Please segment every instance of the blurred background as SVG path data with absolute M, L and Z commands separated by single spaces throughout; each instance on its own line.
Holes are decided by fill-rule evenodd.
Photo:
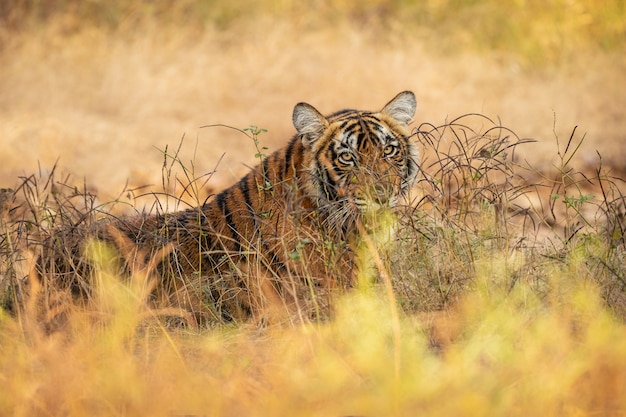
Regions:
M 49 171 L 53 166 L 79 184 L 85 182 L 104 199 L 115 197 L 125 186 L 162 188 L 163 150 L 180 148 L 180 160 L 198 176 L 217 169 L 205 193 L 227 187 L 255 163 L 256 148 L 250 139 L 232 129 L 200 126 L 222 124 L 242 129 L 254 125 L 269 130 L 258 138 L 269 152 L 283 145 L 292 136 L 291 113 L 296 102 L 307 101 L 326 114 L 344 107 L 378 110 L 399 91 L 411 89 L 419 100 L 414 126 L 424 123 L 439 125 L 467 113 L 481 113 L 512 129 L 518 136 L 539 141 L 519 148 L 517 157 L 548 173 L 557 159 L 557 136 L 563 149 L 575 125 L 577 140 L 586 137 L 573 162 L 579 170 L 594 169 L 602 155 L 603 163 L 623 178 L 626 171 L 626 7 L 623 0 L 426 0 L 422 1 L 364 0 L 175 0 L 151 1 L 97 0 L 10 0 L 0 2 L 0 187 L 16 187 L 20 176 Z

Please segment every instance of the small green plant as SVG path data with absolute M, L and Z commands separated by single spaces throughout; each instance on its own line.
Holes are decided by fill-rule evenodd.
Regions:
M 254 143 L 257 152 L 254 157 L 258 159 L 261 163 L 267 156 L 264 152 L 269 148 L 260 145 L 259 135 L 267 132 L 267 129 L 262 128 L 252 125 L 243 129 L 243 132 L 249 132 Z
M 264 171 L 263 174 L 263 178 L 265 179 L 262 184 L 258 184 L 257 187 L 262 191 L 269 191 L 273 188 L 273 184 L 267 179 L 268 175 L 265 171 L 266 168 L 262 161 L 268 156 L 265 152 L 268 148 L 260 144 L 259 136 L 262 134 L 267 132 L 267 129 L 259 128 L 254 125 L 248 127 L 243 129 L 243 132 L 249 132 L 249 136 L 253 141 L 256 151 L 255 156 L 259 161 Z

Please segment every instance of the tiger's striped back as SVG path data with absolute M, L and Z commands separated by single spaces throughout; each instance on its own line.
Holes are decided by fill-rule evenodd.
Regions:
M 310 104 L 300 103 L 294 107 L 293 120 L 297 133 L 286 146 L 271 154 L 235 184 L 216 195 L 203 206 L 185 211 L 138 219 L 130 219 L 100 228 L 97 234 L 101 239 L 114 240 L 118 232 L 136 244 L 149 255 L 168 242 L 174 248 L 158 265 L 163 285 L 176 301 L 211 319 L 234 320 L 271 316 L 281 309 L 291 310 L 301 307 L 304 295 L 314 292 L 325 293 L 352 285 L 355 267 L 353 245 L 358 232 L 356 225 L 366 213 L 394 206 L 413 184 L 418 170 L 416 145 L 410 138 L 408 124 L 415 113 L 416 103 L 412 92 L 405 91 L 399 94 L 378 112 L 343 110 L 325 117 Z M 197 281 L 191 296 L 189 281 Z

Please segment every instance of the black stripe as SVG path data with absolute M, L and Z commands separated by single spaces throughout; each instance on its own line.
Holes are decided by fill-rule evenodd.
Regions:
M 350 124 L 351 119 L 348 119 L 344 121 L 340 124 L 339 128 L 340 130 L 344 130 L 346 126 L 347 126 L 349 122 Z
M 216 201 L 218 205 L 218 206 L 225 216 L 229 215 L 228 209 L 226 203 L 226 198 L 228 194 L 228 188 L 220 193 L 216 196 Z
M 372 137 L 373 135 L 377 138 L 375 134 L 372 134 L 369 124 L 365 119 L 359 118 L 359 126 L 361 127 L 361 131 L 359 133 L 357 143 L 357 150 L 362 151 L 367 139 L 376 146 L 378 144 L 378 140 L 374 141 Z
M 254 212 L 250 195 L 250 192 L 248 184 L 248 176 L 246 176 L 239 181 L 238 187 L 242 193 L 244 198 L 244 201 L 251 213 Z
M 202 230 L 201 237 L 202 241 L 201 242 L 201 248 L 205 251 L 210 251 L 215 248 L 213 248 L 214 243 L 213 239 L 214 235 L 203 228 Z M 206 214 L 201 217 L 206 218 Z M 205 223 L 207 222 L 202 222 Z
M 290 141 L 290 142 L 287 148 L 286 147 L 284 162 L 284 167 L 283 174 L 286 175 L 289 171 L 291 165 L 292 160 L 291 162 L 294 147 L 297 140 L 301 140 L 299 138 L 295 138 Z
M 250 193 L 248 182 L 248 175 L 239 182 L 238 186 L 243 195 L 245 204 L 250 214 L 251 218 L 253 218 L 256 224 L 257 220 L 251 198 Z
M 339 155 L 334 146 L 333 147 L 329 147 L 328 150 L 331 154 L 331 158 L 329 158 L 333 161 L 336 161 Z M 344 146 L 343 148 L 345 148 Z
M 352 109 L 343 109 L 338 111 L 337 111 L 327 116 L 326 118 L 332 121 L 339 120 L 346 117 L 350 118 L 351 114 L 352 114 L 356 112 L 356 110 Z
M 371 135 L 368 135 L 369 131 L 363 130 L 362 130 L 358 133 L 357 138 L 357 150 L 359 150 L 360 151 L 365 142 L 365 139 Z
M 352 119 L 348 121 L 343 125 L 347 125 L 350 122 L 354 123 L 353 124 L 349 126 L 345 126 L 341 129 L 345 132 L 348 133 L 352 133 L 360 127 L 358 120 L 354 119 Z
M 228 207 L 227 199 L 229 192 L 229 188 L 217 195 L 216 199 L 218 206 L 222 211 L 224 215 L 227 225 L 230 229 L 233 240 L 235 247 L 235 251 L 239 252 L 241 249 L 239 238 L 236 227 L 233 221 L 232 213 Z
M 336 198 L 336 182 L 329 176 L 327 171 L 318 163 L 316 171 L 317 171 L 319 183 L 320 183 L 321 189 L 326 196 L 329 201 L 334 201 Z

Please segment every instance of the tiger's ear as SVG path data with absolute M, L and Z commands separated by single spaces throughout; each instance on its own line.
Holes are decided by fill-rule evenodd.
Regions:
M 417 105 L 414 93 L 410 91 L 404 91 L 395 96 L 390 102 L 386 104 L 381 112 L 391 117 L 395 120 L 405 125 L 409 123 L 415 114 Z
M 306 103 L 298 103 L 294 108 L 292 117 L 293 123 L 297 131 L 302 137 L 303 142 L 305 146 L 310 147 L 323 135 L 324 131 L 328 125 L 328 122 L 322 114 L 312 106 Z

